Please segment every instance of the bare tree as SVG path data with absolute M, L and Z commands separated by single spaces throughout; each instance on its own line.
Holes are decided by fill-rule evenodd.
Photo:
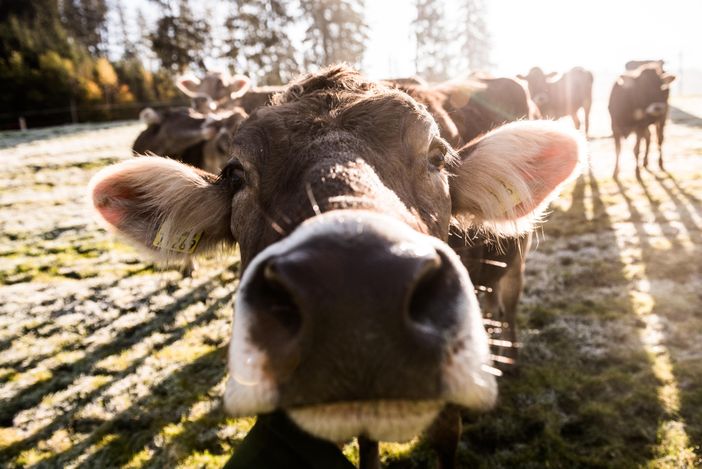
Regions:
M 487 7 L 485 0 L 462 0 L 462 15 L 463 21 L 458 24 L 458 35 L 461 39 L 461 62 L 474 71 L 485 70 L 491 67 L 490 56 L 491 45 L 489 32 L 486 21 Z
M 360 65 L 365 51 L 366 42 L 368 38 L 368 28 L 364 16 L 365 4 L 364 0 L 300 0 L 300 7 L 309 24 L 307 29 L 305 42 L 311 44 L 305 56 L 305 65 L 310 66 L 320 66 L 340 62 L 345 62 L 355 65 Z
M 173 72 L 180 73 L 190 66 L 195 65 L 202 70 L 206 68 L 204 62 L 205 51 L 210 41 L 210 25 L 205 19 L 195 17 L 190 7 L 188 0 L 179 0 L 177 11 L 170 2 L 158 1 L 162 8 L 162 16 L 158 19 L 155 31 L 150 34 L 152 48 L 162 65 Z
M 443 0 L 417 0 L 415 4 L 418 13 L 412 24 L 416 40 L 416 46 L 415 65 L 417 73 L 421 76 L 431 81 L 438 81 L 445 80 L 451 76 L 451 66 L 449 54 L 450 36 L 443 9 Z
M 299 70 L 295 49 L 290 39 L 290 30 L 295 22 L 284 0 L 231 0 L 231 14 L 226 18 L 223 57 L 228 58 L 236 72 L 242 72 L 256 78 L 260 84 L 283 84 L 290 80 Z M 243 70 L 237 70 L 239 64 L 243 64 Z

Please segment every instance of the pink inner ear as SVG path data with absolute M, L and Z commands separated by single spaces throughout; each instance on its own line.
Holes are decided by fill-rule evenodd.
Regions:
M 124 202 L 134 197 L 133 193 L 113 181 L 107 179 L 97 184 L 93 189 L 92 196 L 93 204 L 100 215 L 107 223 L 117 228 L 121 225 L 126 215 L 126 210 L 124 206 Z
M 544 148 L 541 152 L 534 156 L 535 161 L 531 164 L 533 171 L 527 176 L 532 194 L 531 204 L 520 203 L 514 208 L 519 216 L 525 216 L 539 206 L 552 194 L 555 189 L 572 175 L 578 165 L 578 148 L 575 140 L 563 139 Z

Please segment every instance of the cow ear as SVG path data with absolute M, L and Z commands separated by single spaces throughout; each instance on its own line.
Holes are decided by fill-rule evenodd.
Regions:
M 499 235 L 518 235 L 533 229 L 534 224 L 541 219 L 548 204 L 559 192 L 561 186 L 579 173 L 584 144 L 581 136 L 573 129 L 551 121 L 524 121 L 505 125 L 468 144 L 459 151 L 460 160 L 450 181 L 450 189 L 454 216 L 463 223 L 481 226 Z
M 99 221 L 109 229 L 126 239 L 129 243 L 163 261 L 178 260 L 190 255 L 203 253 L 219 245 L 234 242 L 230 228 L 231 200 L 232 194 L 230 189 L 213 175 L 166 158 L 143 156 L 104 168 L 93 177 L 89 185 L 89 199 Z
M 663 73 L 665 74 L 661 75 L 661 79 L 664 85 L 668 85 L 673 82 L 676 78 L 676 76 L 672 74 L 667 73 Z
M 139 117 L 141 122 L 147 125 L 153 125 L 161 123 L 162 118 L 160 114 L 152 108 L 148 107 L 140 111 Z
M 200 86 L 200 80 L 193 76 L 189 75 L 185 75 L 178 78 L 176 82 L 176 85 L 180 91 L 181 91 L 189 97 L 193 97 L 197 95 L 199 84 Z
M 230 78 L 229 87 L 230 95 L 231 99 L 235 99 L 241 96 L 247 92 L 250 87 L 250 80 L 247 76 L 243 75 L 236 75 Z

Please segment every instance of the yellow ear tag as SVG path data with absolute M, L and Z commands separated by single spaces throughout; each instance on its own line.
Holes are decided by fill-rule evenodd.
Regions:
M 518 195 L 512 186 L 507 184 L 503 181 L 500 181 L 503 186 L 511 196 L 513 203 L 512 207 L 518 206 L 521 202 L 521 201 Z
M 197 233 L 191 236 L 189 231 L 184 232 L 179 235 L 170 246 L 163 246 L 163 227 L 161 226 L 156 234 L 152 244 L 154 247 L 187 254 L 193 254 L 195 251 L 204 232 Z

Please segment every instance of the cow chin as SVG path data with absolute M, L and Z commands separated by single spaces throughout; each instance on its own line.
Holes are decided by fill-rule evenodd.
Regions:
M 292 420 L 301 428 L 309 433 L 321 438 L 333 441 L 340 441 L 362 435 L 377 441 L 407 441 L 423 431 L 435 418 L 443 406 L 443 402 L 430 400 L 422 401 L 413 401 L 394 400 L 388 401 L 353 402 L 343 403 L 323 404 L 292 409 L 286 411 Z

